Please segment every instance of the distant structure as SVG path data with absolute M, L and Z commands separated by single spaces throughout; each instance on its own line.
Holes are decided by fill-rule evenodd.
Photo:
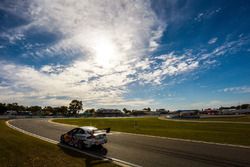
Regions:
M 95 116 L 100 117 L 117 117 L 124 116 L 123 112 L 120 111 L 122 110 L 114 109 L 106 109 L 100 108 L 102 109 L 97 109 L 95 113 Z
M 158 113 L 154 111 L 149 110 L 146 108 L 145 108 L 141 110 L 133 110 L 131 111 L 131 115 L 136 116 L 153 116 L 158 115 Z
M 205 110 L 200 111 L 200 114 L 205 114 L 212 115 L 216 115 L 221 114 L 221 111 L 217 109 L 213 109 L 209 108 L 207 109 L 203 109 Z
M 237 114 L 235 115 L 246 114 L 250 114 L 250 109 L 223 109 L 221 112 L 221 114 L 226 115 L 234 115 Z
M 163 114 L 168 114 L 169 112 L 169 110 L 163 109 L 156 109 L 156 113 L 160 115 Z
M 236 113 L 236 111 L 235 113 L 236 109 L 232 109 L 228 108 L 230 109 L 222 109 L 221 112 L 222 115 L 232 115 Z
M 137 116 L 141 116 L 146 115 L 148 114 L 146 113 L 150 111 L 142 110 L 132 110 L 131 115 Z
M 17 111 L 16 111 L 9 110 L 4 113 L 7 115 L 17 115 Z
M 165 117 L 170 118 L 174 118 L 181 119 L 185 118 L 183 119 L 196 118 L 200 118 L 199 114 L 199 110 L 178 110 L 174 112 L 173 112 Z
M 246 109 L 239 109 L 234 111 L 236 115 L 237 114 L 250 114 L 250 108 Z

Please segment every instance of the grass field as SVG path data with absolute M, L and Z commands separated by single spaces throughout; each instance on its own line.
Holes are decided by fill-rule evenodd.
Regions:
M 23 134 L 12 129 L 6 126 L 4 120 L 0 120 L 0 166 L 3 167 L 53 167 L 57 166 L 64 167 L 81 167 L 88 166 L 107 167 L 116 166 L 109 162 L 100 160 L 72 151 L 68 149 L 62 148 L 56 145 L 48 143 L 39 139 Z
M 111 127 L 111 130 L 116 131 L 133 133 L 153 135 L 156 136 L 161 136 L 177 138 L 198 140 L 205 141 L 213 142 L 234 144 L 245 145 L 250 145 L 250 124 L 241 124 L 219 123 L 203 123 L 183 122 L 179 122 L 163 120 L 159 120 L 158 118 L 114 118 L 116 119 L 108 118 L 100 119 L 88 118 L 83 119 L 57 119 L 52 121 L 62 123 L 71 124 L 80 126 L 89 125 L 95 126 L 99 128 Z
M 226 117 L 222 118 L 224 117 L 218 118 L 220 117 L 208 118 L 202 118 L 197 120 L 202 121 L 225 121 L 240 122 L 250 122 L 250 116 L 248 115 L 246 116 L 232 117 Z

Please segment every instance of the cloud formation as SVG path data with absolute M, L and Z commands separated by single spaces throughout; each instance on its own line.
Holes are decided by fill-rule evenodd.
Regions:
M 186 50 L 182 52 L 172 51 L 167 52 L 163 51 L 156 55 L 154 53 L 161 45 L 160 41 L 164 33 L 167 29 L 168 20 L 162 20 L 151 7 L 151 1 L 115 0 L 116 1 L 107 0 L 96 0 L 86 1 L 68 0 L 64 1 L 60 0 L 28 0 L 26 1 L 18 1 L 10 5 L 8 1 L 0 9 L 9 12 L 19 18 L 25 20 L 24 24 L 13 27 L 0 34 L 0 36 L 8 41 L 10 45 L 14 44 L 25 39 L 30 33 L 38 33 L 50 35 L 54 37 L 53 41 L 43 45 L 35 42 L 25 43 L 22 46 L 25 51 L 21 56 L 32 59 L 59 57 L 60 60 L 66 57 L 72 60 L 64 64 L 48 62 L 37 67 L 23 64 L 19 64 L 9 61 L 0 60 L 0 101 L 6 101 L 11 102 L 16 101 L 24 104 L 59 105 L 64 105 L 73 99 L 78 99 L 82 100 L 85 106 L 136 106 L 149 105 L 156 102 L 152 99 L 148 98 L 125 98 L 129 91 L 129 85 L 135 83 L 141 86 L 149 85 L 156 86 L 163 84 L 165 80 L 197 71 L 202 68 L 210 66 L 216 62 L 215 58 L 230 52 L 236 52 L 245 42 L 244 38 L 232 41 L 226 41 L 210 51 L 202 49 L 200 50 Z M 220 8 L 215 11 L 201 14 L 197 17 L 198 21 L 204 18 L 208 18 L 220 11 Z M 217 36 L 208 41 L 208 45 L 217 42 Z
M 134 81 L 134 78 L 127 77 L 135 72 L 133 65 L 141 60 L 146 53 L 155 50 L 165 28 L 165 24 L 158 19 L 156 15 L 152 10 L 149 1 L 140 1 L 122 0 L 112 1 L 107 0 L 101 1 L 65 1 L 57 0 L 53 1 L 45 0 L 37 0 L 33 1 L 24 1 L 27 3 L 14 3 L 10 5 L 6 2 L 3 9 L 16 15 L 25 16 L 28 23 L 13 29 L 3 35 L 13 44 L 31 30 L 44 31 L 56 34 L 57 40 L 50 45 L 39 49 L 34 52 L 30 51 L 22 55 L 25 57 L 43 57 L 49 55 L 61 55 L 65 56 L 77 54 L 77 59 L 64 66 L 56 64 L 47 64 L 38 69 L 32 67 L 21 65 L 17 65 L 7 62 L 1 62 L 2 67 L 1 72 L 2 79 L 7 80 L 10 86 L 5 88 L 5 92 L 15 89 L 22 90 L 29 89 L 29 92 L 22 92 L 24 96 L 30 97 L 34 96 L 53 97 L 61 96 L 71 98 L 79 98 L 84 101 L 99 100 L 99 104 L 103 104 L 106 102 L 119 105 L 122 101 L 122 95 L 126 90 L 126 85 Z M 25 46 L 26 50 L 35 44 L 29 44 Z M 139 103 L 136 100 L 130 104 Z M 14 75 L 10 71 L 17 71 Z M 19 34 L 14 36 L 10 34 Z
M 216 37 L 212 38 L 208 41 L 208 44 L 213 44 L 217 42 L 218 38 Z
M 219 92 L 234 93 L 250 93 L 250 87 L 248 86 L 240 86 L 236 87 L 230 87 L 219 90 Z

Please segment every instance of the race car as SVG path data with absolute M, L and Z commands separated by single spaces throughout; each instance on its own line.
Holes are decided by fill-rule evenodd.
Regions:
M 104 130 L 99 130 L 95 127 L 89 126 L 85 126 L 81 127 L 75 128 L 66 133 L 62 135 L 61 134 L 60 141 L 61 143 L 70 145 L 76 147 L 80 149 L 87 148 L 89 148 L 93 146 L 100 146 L 106 143 L 107 143 L 107 133 L 111 132 L 110 131 L 110 128 L 102 129 Z

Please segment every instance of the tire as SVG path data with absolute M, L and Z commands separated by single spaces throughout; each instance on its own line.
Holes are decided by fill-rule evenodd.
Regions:
M 60 139 L 60 143 L 65 144 L 65 142 L 63 136 L 64 138 L 63 134 Z

